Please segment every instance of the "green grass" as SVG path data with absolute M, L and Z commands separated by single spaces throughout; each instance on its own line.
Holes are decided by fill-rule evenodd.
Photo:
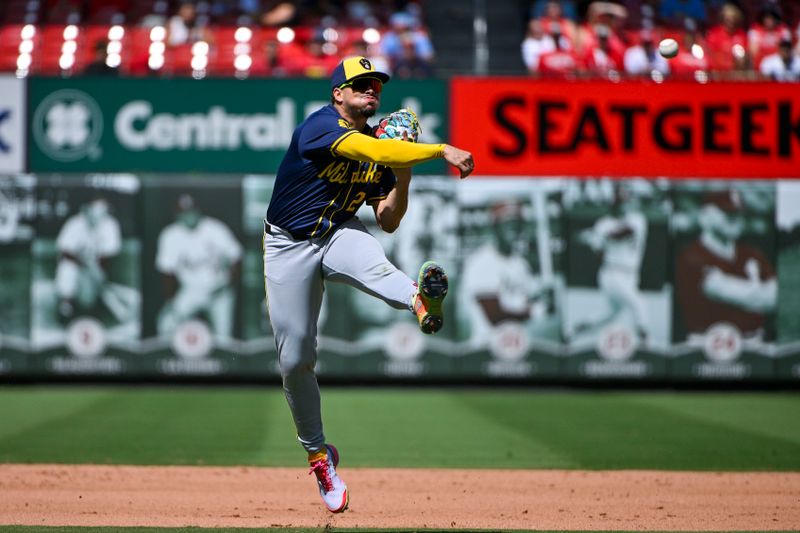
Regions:
M 800 395 L 786 393 L 552 392 L 491 389 L 457 390 L 356 388 L 352 389 L 323 388 L 323 412 L 328 440 L 339 446 L 348 466 L 503 468 L 634 469 L 765 471 L 800 471 Z M 21 388 L 0 388 L 0 462 L 29 463 L 180 464 L 303 466 L 305 456 L 294 438 L 294 430 L 284 396 L 278 388 L 43 387 Z

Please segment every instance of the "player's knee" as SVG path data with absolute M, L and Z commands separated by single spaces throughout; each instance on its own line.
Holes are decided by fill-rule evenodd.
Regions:
M 281 373 L 285 381 L 290 380 L 296 377 L 309 373 L 313 373 L 316 360 L 316 338 L 314 335 L 302 334 L 288 334 L 282 340 L 280 351 L 280 363 Z

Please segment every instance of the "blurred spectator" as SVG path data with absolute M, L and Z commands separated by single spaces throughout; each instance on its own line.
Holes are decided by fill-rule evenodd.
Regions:
M 529 10 L 528 18 L 549 18 L 557 22 L 561 23 L 563 18 L 571 22 L 577 19 L 577 11 L 575 2 L 572 0 L 535 0 Z M 555 4 L 555 9 L 558 9 L 560 16 L 554 17 L 552 4 Z
M 647 29 L 652 29 L 655 24 L 654 22 L 658 15 L 660 4 L 660 0 L 620 0 L 620 3 L 627 9 L 627 16 L 625 20 L 625 27 L 630 30 Z
M 149 11 L 143 15 L 139 22 L 139 25 L 146 28 L 152 28 L 158 26 L 166 26 L 167 22 L 167 15 L 169 7 L 167 0 L 156 0 Z
M 124 17 L 124 13 L 131 8 L 129 0 L 105 0 L 101 3 L 97 2 L 94 4 L 90 4 L 87 14 L 89 18 L 88 22 L 93 23 L 113 23 L 114 19 L 121 16 Z
M 284 66 L 284 61 L 281 55 L 281 44 L 273 40 L 265 40 L 263 44 L 263 61 L 254 60 L 249 72 L 250 76 L 257 77 L 285 77 L 289 75 L 288 69 Z M 257 54 L 253 57 L 257 58 L 261 56 Z
M 595 1 L 590 4 L 587 13 L 587 22 L 578 28 L 577 33 L 576 49 L 580 57 L 584 58 L 584 63 L 591 54 L 593 50 L 599 46 L 599 40 L 597 34 L 597 27 L 607 27 L 609 31 L 608 40 L 608 48 L 618 57 L 623 57 L 625 48 L 624 44 L 619 37 L 618 32 L 627 16 L 627 10 L 618 4 L 602 1 Z
M 669 62 L 670 69 L 673 77 L 688 79 L 696 79 L 698 71 L 704 73 L 708 71 L 709 66 L 701 35 L 694 20 L 689 18 L 684 21 L 685 28 L 682 45 L 679 49 L 678 55 Z
M 264 11 L 261 17 L 261 24 L 265 26 L 272 27 L 291 25 L 295 25 L 299 22 L 298 18 L 299 16 L 297 7 L 293 1 L 270 1 Z
M 561 2 L 551 1 L 544 3 L 544 9 L 538 18 L 546 29 L 551 23 L 559 23 L 562 35 L 574 43 L 576 36 L 576 30 L 575 25 L 572 19 L 564 15 Z
M 171 46 L 178 46 L 199 41 L 204 41 L 209 42 L 211 36 L 198 16 L 194 4 L 189 2 L 185 2 L 180 5 L 176 14 L 170 18 L 167 24 L 167 44 Z
M 336 55 L 332 55 L 326 54 L 324 49 L 325 41 L 320 35 L 306 42 L 303 53 L 297 57 L 289 69 L 289 73 L 311 78 L 318 78 L 329 77 L 333 70 L 339 62 L 340 58 Z
M 779 42 L 778 51 L 763 58 L 760 67 L 760 73 L 765 76 L 773 80 L 783 82 L 796 82 L 800 81 L 800 56 L 793 51 L 791 35 L 787 30 Z
M 746 59 L 746 35 L 742 27 L 742 11 L 733 4 L 727 3 L 720 10 L 720 23 L 708 32 L 707 39 L 710 69 L 720 71 L 730 71 L 741 66 Z
M 702 0 L 661 0 L 658 15 L 665 24 L 675 26 L 679 26 L 684 19 L 688 17 L 705 24 L 708 20 L 706 9 L 706 3 Z
M 118 68 L 113 68 L 107 64 L 107 42 L 103 40 L 95 42 L 93 59 L 83 72 L 84 75 L 99 76 L 119 76 Z
M 48 5 L 44 12 L 46 21 L 53 24 L 76 23 L 80 20 L 83 6 L 81 0 L 55 0 Z M 7 2 L 1 2 L 0 6 L 4 6 Z
M 652 30 L 642 30 L 640 33 L 640 44 L 631 47 L 626 50 L 624 57 L 624 67 L 627 74 L 635 76 L 650 75 L 653 71 L 657 71 L 664 75 L 668 74 L 670 69 L 669 65 L 666 59 L 659 54 L 654 44 L 654 36 Z
M 795 52 L 796 54 L 800 54 L 800 21 L 798 21 L 797 29 L 796 29 L 795 33 L 796 43 L 797 41 Z
M 542 54 L 555 50 L 556 46 L 552 37 L 544 32 L 543 25 L 540 19 L 533 19 L 529 21 L 526 36 L 521 45 L 523 61 L 529 73 L 533 73 L 538 72 L 540 59 Z
M 611 47 L 610 42 L 611 30 L 602 24 L 595 27 L 595 33 L 597 40 L 597 46 L 590 50 L 585 59 L 584 65 L 587 71 L 595 75 L 606 77 L 615 76 L 623 69 L 623 56 Z
M 380 24 L 373 10 L 373 7 L 371 3 L 364 0 L 352 0 L 346 3 L 346 10 L 347 22 L 351 25 L 355 26 L 376 27 L 380 25 Z
M 765 56 L 773 54 L 777 52 L 783 33 L 789 33 L 789 29 L 781 20 L 781 12 L 778 5 L 770 4 L 766 4 L 762 9 L 760 14 L 759 21 L 752 25 L 747 33 L 748 43 L 748 50 L 754 66 L 757 67 Z
M 417 54 L 412 43 L 407 41 L 403 43 L 404 47 L 402 56 L 395 61 L 392 70 L 392 75 L 398 78 L 406 79 L 415 78 L 426 78 L 432 75 L 432 67 L 430 63 L 420 58 Z
M 559 24 L 553 22 L 550 29 L 552 39 L 555 45 L 555 50 L 541 54 L 539 62 L 539 71 L 543 76 L 552 77 L 568 77 L 576 73 L 578 66 L 578 60 L 574 50 L 563 45 L 569 42 L 561 37 Z
M 246 15 L 254 15 L 258 13 L 261 9 L 261 4 L 260 0 L 237 0 L 237 8 L 240 13 Z
M 352 50 L 346 55 L 362 56 L 367 58 L 372 64 L 376 71 L 392 74 L 391 66 L 387 58 L 380 53 L 380 44 L 370 44 L 362 40 L 357 40 L 352 45 Z
M 434 50 L 429 37 L 423 29 L 417 29 L 413 27 L 415 17 L 405 12 L 398 12 L 391 16 L 390 21 L 391 29 L 383 35 L 381 51 L 389 60 L 395 75 L 415 77 L 426 72 L 430 72 L 434 57 Z

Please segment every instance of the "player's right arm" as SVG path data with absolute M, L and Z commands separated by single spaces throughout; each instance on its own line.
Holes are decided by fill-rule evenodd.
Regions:
M 158 238 L 157 250 L 155 263 L 156 269 L 162 273 L 162 280 L 165 299 L 169 300 L 173 298 L 177 292 L 178 282 L 176 272 L 178 261 L 177 250 L 180 244 L 174 237 L 172 225 L 163 229 Z
M 711 268 L 703 281 L 703 290 L 708 297 L 720 301 L 739 307 L 747 311 L 758 313 L 765 313 L 773 311 L 777 304 L 777 281 L 774 277 L 763 281 L 743 278 L 727 274 L 716 268 Z
M 352 130 L 337 140 L 331 147 L 332 153 L 359 161 L 366 161 L 396 168 L 407 168 L 428 161 L 440 158 L 444 158 L 448 163 L 459 169 L 462 179 L 468 176 L 474 169 L 474 163 L 471 153 L 447 144 L 431 144 L 400 142 L 388 139 L 376 139 L 367 135 Z
M 408 194 L 411 177 L 411 168 L 397 168 L 392 170 L 396 177 L 396 182 L 385 198 L 370 202 L 374 210 L 376 221 L 381 229 L 388 233 L 394 232 L 398 227 L 407 210 L 408 202 Z

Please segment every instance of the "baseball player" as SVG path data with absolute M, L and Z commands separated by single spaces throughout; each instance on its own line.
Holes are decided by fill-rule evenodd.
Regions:
M 423 332 L 434 333 L 443 326 L 442 303 L 447 291 L 447 277 L 439 265 L 430 261 L 421 266 L 416 283 L 387 260 L 381 246 L 354 214 L 365 201 L 372 207 L 379 228 L 390 233 L 398 227 L 407 207 L 412 165 L 442 157 L 460 171 L 462 179 L 473 171 L 472 154 L 446 144 L 421 144 L 374 138 L 367 122 L 379 109 L 381 93 L 390 76 L 377 70 L 368 59 L 359 56 L 346 58 L 337 65 L 331 77 L 330 104 L 313 113 L 295 129 L 290 145 L 279 168 L 266 217 L 263 245 L 266 293 L 286 397 L 294 419 L 299 440 L 306 452 L 325 505 L 332 513 L 345 510 L 349 501 L 346 485 L 337 474 L 338 450 L 325 442 L 320 410 L 320 396 L 314 369 L 316 358 L 317 319 L 325 281 L 341 281 L 379 298 L 394 308 L 414 311 Z
M 205 314 L 215 335 L 219 338 L 226 339 L 232 337 L 235 297 L 234 283 L 239 274 L 242 255 L 242 247 L 228 227 L 219 220 L 202 214 L 191 195 L 183 194 L 178 198 L 176 221 L 164 228 L 159 236 L 155 267 L 164 275 L 165 291 L 168 300 L 159 314 L 157 327 L 159 334 L 171 334 L 182 322 L 201 314 Z
M 726 322 L 737 327 L 745 338 L 761 338 L 764 332 L 765 314 L 775 310 L 777 303 L 777 282 L 774 268 L 766 257 L 758 249 L 738 241 L 744 227 L 743 204 L 739 191 L 731 190 L 709 192 L 705 195 L 699 215 L 701 233 L 697 239 L 685 247 L 677 257 L 676 268 L 676 291 L 682 317 L 687 334 L 704 334 L 709 327 L 718 322 Z
M 59 300 L 57 312 L 61 321 L 66 323 L 80 311 L 89 311 L 97 305 L 105 288 L 111 259 L 120 252 L 122 243 L 120 227 L 118 221 L 110 214 L 107 200 L 99 196 L 81 207 L 80 211 L 66 220 L 57 237 L 56 244 L 59 254 L 55 282 L 57 295 Z
M 597 281 L 598 286 L 610 305 L 610 312 L 593 321 L 581 323 L 574 328 L 573 335 L 599 329 L 609 324 L 618 318 L 622 312 L 628 310 L 634 323 L 636 336 L 642 341 L 646 341 L 648 333 L 647 320 L 647 311 L 639 292 L 640 269 L 646 245 L 647 231 L 647 220 L 635 201 L 624 188 L 616 187 L 610 213 L 598 219 L 592 227 L 580 233 L 579 241 L 588 246 L 595 252 L 602 255 L 602 263 L 598 271 Z
M 470 338 L 475 348 L 489 341 L 493 328 L 505 321 L 526 322 L 535 316 L 542 316 L 546 310 L 547 289 L 533 272 L 529 263 L 518 249 L 518 245 L 523 244 L 524 222 L 522 215 L 522 204 L 518 202 L 499 202 L 491 207 L 491 217 L 494 239 L 485 243 L 472 252 L 466 260 L 463 281 L 470 324 Z

